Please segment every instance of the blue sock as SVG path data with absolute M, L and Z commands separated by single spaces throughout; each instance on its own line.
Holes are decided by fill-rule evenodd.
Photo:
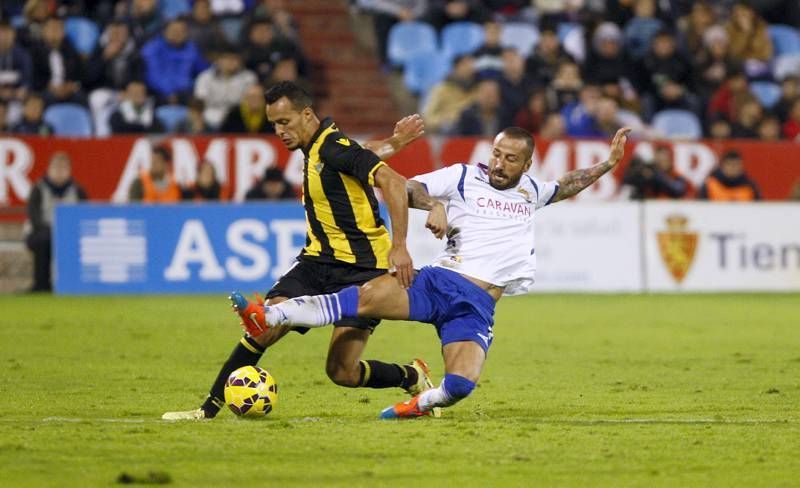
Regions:
M 359 295 L 357 286 L 350 286 L 334 294 L 338 300 L 338 302 L 341 312 L 341 318 L 356 318 L 357 316 Z
M 453 374 L 446 374 L 442 383 L 442 387 L 447 397 L 449 397 L 454 403 L 468 396 L 472 392 L 475 387 L 475 383 L 462 376 Z

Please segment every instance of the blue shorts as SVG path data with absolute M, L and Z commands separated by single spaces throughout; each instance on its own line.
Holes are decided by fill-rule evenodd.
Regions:
M 456 272 L 444 268 L 427 266 L 420 270 L 408 291 L 410 313 L 408 319 L 435 325 L 443 346 L 452 342 L 469 341 L 477 343 L 487 352 L 493 338 L 492 330 L 495 301 L 487 292 Z

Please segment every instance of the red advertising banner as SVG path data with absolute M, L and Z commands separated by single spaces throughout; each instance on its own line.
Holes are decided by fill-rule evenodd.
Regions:
M 173 151 L 173 170 L 177 180 L 185 185 L 193 183 L 199 162 L 206 158 L 215 166 L 219 179 L 230 187 L 233 200 L 241 200 L 247 191 L 263 174 L 266 168 L 276 166 L 284 169 L 287 180 L 297 186 L 302 180 L 303 157 L 301 151 L 290 153 L 277 138 L 212 136 L 153 139 L 143 137 L 117 136 L 103 139 L 70 139 L 27 137 L 0 137 L 0 219 L 20 220 L 24 212 L 24 204 L 32 186 L 45 172 L 48 161 L 55 151 L 66 151 L 72 159 L 74 177 L 87 191 L 92 200 L 126 202 L 129 184 L 150 164 L 151 148 L 156 144 L 166 144 Z M 784 143 L 686 141 L 665 143 L 671 145 L 675 167 L 698 187 L 716 165 L 720 155 L 728 149 L 738 149 L 742 154 L 747 172 L 759 183 L 765 199 L 776 200 L 786 199 L 794 183 L 800 179 L 800 144 Z M 442 140 L 425 139 L 415 142 L 390 161 L 391 166 L 407 177 L 457 162 L 487 161 L 491 151 L 491 140 L 476 138 L 451 138 Z M 569 170 L 585 167 L 605 159 L 608 153 L 608 140 L 558 140 L 554 141 L 537 141 L 534 170 L 543 179 L 556 179 Z M 649 158 L 656 144 L 648 141 L 630 143 L 622 167 L 577 197 L 589 200 L 610 200 L 618 198 L 624 167 L 634 154 Z

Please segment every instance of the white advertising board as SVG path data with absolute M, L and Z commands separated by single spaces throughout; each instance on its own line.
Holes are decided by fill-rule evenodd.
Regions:
M 800 205 L 789 203 L 761 203 L 753 204 L 686 202 L 650 202 L 645 205 L 644 223 L 646 267 L 646 291 L 784 291 L 800 290 Z

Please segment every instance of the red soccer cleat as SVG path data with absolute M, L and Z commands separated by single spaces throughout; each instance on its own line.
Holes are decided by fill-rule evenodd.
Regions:
M 407 401 L 398 403 L 393 406 L 388 407 L 381 411 L 379 418 L 382 419 L 391 419 L 414 418 L 422 416 L 429 415 L 430 411 L 421 411 L 418 407 L 419 396 L 416 396 Z
M 252 337 L 257 337 L 265 332 L 270 328 L 266 321 L 263 298 L 258 293 L 254 294 L 255 298 L 254 302 L 248 300 L 238 291 L 233 291 L 229 297 L 231 301 L 233 310 L 239 315 L 242 320 L 241 324 L 247 333 Z

